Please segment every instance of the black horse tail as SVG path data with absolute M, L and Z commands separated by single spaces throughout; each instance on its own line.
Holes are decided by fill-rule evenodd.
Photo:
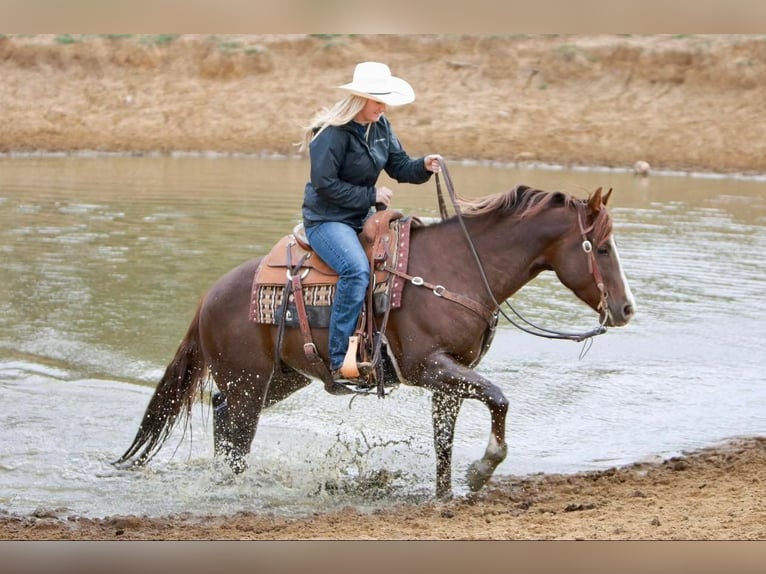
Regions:
M 207 371 L 200 343 L 199 332 L 200 304 L 185 337 L 180 344 L 172 361 L 168 366 L 147 407 L 133 442 L 121 457 L 112 464 L 119 465 L 143 466 L 157 454 L 175 426 L 180 422 L 189 423 L 191 411 L 197 393 L 202 394 L 207 376 Z

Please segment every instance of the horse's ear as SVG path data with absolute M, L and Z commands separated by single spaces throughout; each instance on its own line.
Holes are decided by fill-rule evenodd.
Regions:
M 599 186 L 588 199 L 588 203 L 589 207 L 594 213 L 598 213 L 603 205 L 605 207 L 608 201 L 614 188 L 610 188 L 605 194 L 602 194 L 603 188 Z
M 599 187 L 592 193 L 588 199 L 588 206 L 592 212 L 596 213 L 601 210 L 602 200 L 602 187 Z

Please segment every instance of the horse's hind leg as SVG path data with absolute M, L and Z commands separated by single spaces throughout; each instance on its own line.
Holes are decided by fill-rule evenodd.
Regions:
M 282 400 L 291 394 L 309 384 L 311 380 L 295 371 L 283 372 L 279 370 L 268 379 L 259 384 L 250 383 L 243 386 L 243 379 L 238 379 L 235 384 L 230 384 L 226 389 L 213 395 L 213 414 L 214 448 L 215 455 L 223 457 L 229 464 L 234 472 L 239 473 L 247 468 L 246 457 L 250 451 L 262 409 Z
M 236 442 L 233 438 L 233 431 L 229 414 L 229 403 L 224 394 L 220 391 L 216 391 L 213 395 L 212 401 L 213 405 L 213 453 L 216 458 L 221 458 L 227 462 L 234 472 L 239 473 L 247 468 L 243 457 L 235 453 L 234 445 Z
M 213 417 L 214 451 L 216 457 L 222 457 L 231 467 L 236 474 L 242 472 L 247 468 L 246 457 L 250 450 L 264 402 L 264 395 L 268 387 L 267 381 L 262 384 L 255 384 L 246 376 L 242 376 L 234 382 L 219 385 L 220 391 L 213 395 Z

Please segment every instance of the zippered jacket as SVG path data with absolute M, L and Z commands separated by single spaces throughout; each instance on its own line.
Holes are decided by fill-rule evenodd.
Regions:
M 344 222 L 360 232 L 364 221 L 375 204 L 375 185 L 383 169 L 393 179 L 401 183 L 421 184 L 429 180 L 432 173 L 425 168 L 424 157 L 413 159 L 405 152 L 386 117 L 382 116 L 379 120 L 371 125 L 366 142 L 362 125 L 352 121 L 342 126 L 329 126 L 310 142 L 309 149 L 311 163 L 310 178 L 305 187 L 302 213 L 305 227 L 310 227 L 326 221 Z

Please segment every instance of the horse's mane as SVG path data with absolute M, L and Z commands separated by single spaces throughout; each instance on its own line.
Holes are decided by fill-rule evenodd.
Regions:
M 546 191 L 529 187 L 525 185 L 518 185 L 510 190 L 473 200 L 461 198 L 457 200 L 463 216 L 470 217 L 493 213 L 505 215 L 513 215 L 521 219 L 533 217 L 552 206 L 568 207 L 587 203 L 587 200 L 581 200 L 563 192 L 557 191 Z M 603 244 L 612 233 L 612 220 L 607 208 L 602 208 L 598 212 L 593 223 L 593 240 L 598 247 Z

